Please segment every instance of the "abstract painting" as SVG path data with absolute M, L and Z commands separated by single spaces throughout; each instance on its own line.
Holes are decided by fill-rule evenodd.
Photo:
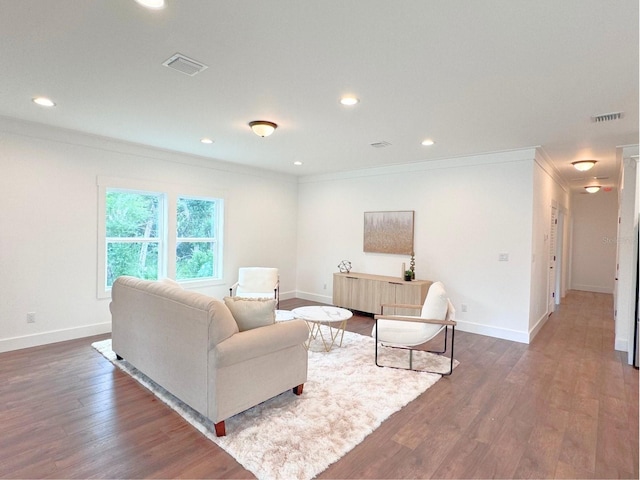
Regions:
M 414 222 L 414 211 L 388 211 L 384 212 L 364 212 L 364 252 L 377 253 L 402 254 L 407 255 L 413 254 Z

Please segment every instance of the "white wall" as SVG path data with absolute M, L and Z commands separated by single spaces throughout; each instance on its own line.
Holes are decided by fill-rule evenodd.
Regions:
M 602 190 L 594 194 L 576 192 L 572 194 L 572 255 L 571 289 L 604 293 L 613 294 L 616 262 L 618 203 L 618 199 L 615 191 L 606 192 Z
M 354 272 L 400 276 L 402 262 L 409 263 L 408 256 L 363 253 L 363 212 L 368 211 L 415 210 L 416 278 L 443 281 L 457 310 L 460 329 L 523 342 L 529 342 L 529 305 L 531 270 L 532 210 L 533 187 L 532 172 L 535 149 L 419 163 L 399 167 L 381 168 L 331 175 L 302 178 L 299 186 L 298 255 L 298 295 L 303 298 L 331 302 L 332 276 L 341 260 L 346 259 L 352 262 Z M 498 262 L 499 253 L 509 253 L 509 262 Z M 461 311 L 461 304 L 469 306 L 466 313 Z
M 532 171 L 534 188 L 533 199 L 533 210 L 532 261 L 530 316 L 529 330 L 533 337 L 539 331 L 552 311 L 550 307 L 550 266 L 551 246 L 550 242 L 551 226 L 551 211 L 553 207 L 565 215 L 565 226 L 569 217 L 569 206 L 570 197 L 568 187 L 560 182 L 552 166 L 542 151 L 538 150 L 536 154 L 536 161 L 533 165 Z M 569 240 L 566 230 L 557 232 L 558 237 L 562 236 L 564 250 L 568 251 L 567 247 Z M 555 266 L 563 271 L 569 268 L 568 255 L 562 255 L 562 263 Z M 556 295 L 561 295 L 566 288 L 562 288 Z M 563 273 L 563 287 L 566 278 Z
M 225 200 L 225 234 L 224 283 L 201 291 L 222 298 L 236 279 L 238 267 L 252 265 L 276 266 L 280 268 L 282 293 L 286 296 L 295 290 L 296 246 L 297 183 L 295 177 L 265 172 L 197 157 L 177 154 L 0 117 L 0 198 L 4 207 L 0 211 L 0 351 L 4 351 L 110 331 L 109 300 L 97 300 L 97 176 L 143 179 L 147 181 L 206 188 L 223 193 Z M 36 323 L 26 323 L 26 312 L 36 312 Z
M 617 262 L 619 266 L 617 288 L 616 302 L 615 349 L 628 352 L 628 363 L 633 364 L 633 343 L 635 320 L 635 307 L 639 300 L 636 296 L 637 237 L 640 208 L 640 169 L 638 163 L 638 145 L 619 148 L 618 153 L 621 163 L 622 171 L 619 214 L 620 218 L 616 240 L 617 252 Z

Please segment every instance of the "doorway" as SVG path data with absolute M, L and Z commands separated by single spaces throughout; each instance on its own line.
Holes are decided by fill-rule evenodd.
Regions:
M 549 240 L 549 275 L 548 284 L 549 288 L 548 303 L 548 309 L 549 315 L 555 311 L 556 305 L 560 304 L 562 292 L 562 277 L 564 226 L 564 213 L 555 206 L 551 206 L 551 220 Z

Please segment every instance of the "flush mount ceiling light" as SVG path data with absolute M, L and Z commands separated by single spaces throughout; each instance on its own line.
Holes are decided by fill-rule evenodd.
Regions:
M 431 139 L 426 139 L 421 142 L 421 144 L 424 146 L 429 146 L 434 145 L 435 142 Z
M 166 0 L 135 0 L 136 2 L 137 3 L 146 8 L 156 10 L 162 9 L 166 6 L 165 1 Z
M 206 137 L 203 138 L 199 141 L 204 144 L 212 144 L 215 142 L 211 139 Z
M 31 100 L 38 105 L 45 107 L 52 107 L 56 106 L 56 105 L 51 99 L 44 97 L 35 97 Z
M 297 166 L 299 166 L 303 165 L 303 162 L 299 161 L 294 161 L 293 164 Z
M 578 161 L 572 162 L 572 164 L 577 170 L 582 171 L 587 171 L 594 167 L 597 162 L 598 161 L 592 160 L 581 160 L 583 161 Z
M 271 135 L 275 130 L 277 128 L 277 124 L 269 121 L 260 120 L 258 121 L 253 121 L 249 123 L 250 127 L 255 134 L 262 137 L 266 137 Z
M 599 191 L 601 187 L 599 186 L 588 186 L 583 188 L 589 193 L 595 193 Z
M 348 106 L 353 106 L 359 103 L 359 99 L 355 97 L 349 96 L 345 96 L 340 99 L 340 103 L 343 105 Z

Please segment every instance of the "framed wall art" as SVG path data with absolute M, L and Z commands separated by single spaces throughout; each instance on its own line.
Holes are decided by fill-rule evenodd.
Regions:
M 414 211 L 384 211 L 380 212 L 364 212 L 364 252 L 411 255 L 414 251 Z

